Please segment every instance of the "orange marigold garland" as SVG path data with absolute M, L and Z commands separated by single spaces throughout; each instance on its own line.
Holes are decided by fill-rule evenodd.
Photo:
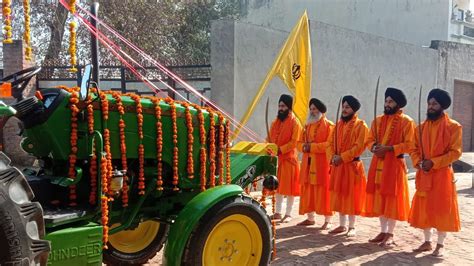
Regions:
M 106 155 L 107 163 L 107 174 L 109 181 L 110 181 L 112 173 L 113 173 L 112 160 L 110 144 L 110 132 L 108 128 L 104 129 L 104 150 Z M 113 192 L 110 188 L 111 182 L 108 182 L 108 184 L 109 196 L 113 196 Z M 110 200 L 113 200 L 113 198 L 110 198 Z
M 3 43 L 8 44 L 9 44 L 13 43 L 12 36 L 11 17 L 11 0 L 3 0 L 2 3 L 2 10 L 4 22 L 4 38 Z
M 214 187 L 215 185 L 215 179 L 216 163 L 215 159 L 216 155 L 216 148 L 215 129 L 215 125 L 214 114 L 211 109 L 208 109 L 209 113 L 210 124 L 209 133 L 209 153 L 210 165 L 209 169 L 210 173 L 209 172 L 210 183 L 210 187 Z
M 25 50 L 25 59 L 31 61 L 31 57 L 32 51 L 30 39 L 30 9 L 29 0 L 23 0 L 24 20 L 24 28 L 25 26 L 24 34 L 24 41 L 26 45 Z
M 125 131 L 126 125 L 123 116 L 125 113 L 125 109 L 123 105 L 121 95 L 116 92 L 111 92 L 112 96 L 115 100 L 120 117 L 119 118 L 119 130 L 120 146 L 121 156 L 122 170 L 126 171 L 123 178 L 122 197 L 122 206 L 127 208 L 128 204 L 128 198 L 129 200 L 128 193 L 129 190 L 128 185 L 128 178 L 127 174 L 128 166 L 127 159 L 126 138 Z
M 109 229 L 108 225 L 109 219 L 109 215 L 108 202 L 113 199 L 108 197 L 109 193 L 109 189 L 110 181 L 112 173 L 111 156 L 110 151 L 110 137 L 109 130 L 105 128 L 104 133 L 104 148 L 105 154 L 101 156 L 101 178 L 102 188 L 101 205 L 102 215 L 101 219 L 103 227 L 103 248 L 107 250 L 108 234 Z M 99 94 L 101 106 L 102 116 L 105 125 L 106 125 L 109 117 L 109 106 L 106 94 L 99 90 L 92 90 Z
M 154 105 L 155 110 L 156 124 L 155 123 L 157 134 L 156 142 L 157 160 L 158 163 L 157 168 L 157 190 L 159 191 L 163 190 L 163 182 L 162 178 L 163 166 L 162 160 L 163 138 L 162 127 L 161 114 L 160 99 L 156 97 L 148 97 L 152 102 Z
M 75 21 L 71 21 L 69 24 L 69 33 L 70 31 L 69 46 L 70 60 L 71 68 L 68 70 L 71 72 L 77 72 L 76 63 L 77 65 L 76 50 L 76 26 L 77 26 Z M 75 4 L 76 0 L 70 0 L 69 3 L 70 8 L 70 12 L 75 15 Z
M 97 158 L 95 146 L 95 141 L 92 145 L 92 156 L 90 160 L 90 166 L 89 170 L 90 176 L 90 184 L 91 188 L 90 189 L 89 202 L 92 206 L 96 204 L 97 196 Z M 92 99 L 90 95 L 89 95 L 87 100 L 88 104 L 87 106 L 87 110 L 88 130 L 90 136 L 94 133 L 94 112 L 93 108 Z
M 144 164 L 145 148 L 144 150 L 143 140 L 144 136 L 143 131 L 143 123 L 144 121 L 142 104 L 141 103 L 141 97 L 136 94 L 125 94 L 134 100 L 136 107 L 137 118 L 138 132 L 139 139 L 138 154 L 139 165 L 138 182 L 139 195 L 145 195 L 145 181 Z
M 250 195 L 250 186 L 249 185 L 245 187 L 244 192 L 249 195 Z
M 187 129 L 187 145 L 188 149 L 187 168 L 188 178 L 193 179 L 194 177 L 194 171 L 193 150 L 194 138 L 193 134 L 194 128 L 193 129 L 192 116 L 190 110 L 190 105 L 187 103 L 182 103 L 182 104 L 185 108 L 185 117 Z
M 72 21 L 69 24 L 69 30 L 70 34 L 69 45 L 70 61 L 71 67 L 69 70 L 71 72 L 77 72 L 76 63 L 77 65 L 76 50 L 76 22 Z
M 79 103 L 79 99 L 78 88 L 70 89 L 70 96 L 69 101 L 71 113 L 71 126 L 70 143 L 71 151 L 69 157 L 69 164 L 68 177 L 75 180 L 76 175 L 75 166 L 77 159 L 77 149 L 78 151 L 77 144 L 78 137 L 77 130 L 78 126 L 77 122 L 78 120 L 77 116 L 80 111 L 76 104 Z M 76 201 L 77 197 L 76 190 L 76 186 L 72 184 L 69 188 L 69 206 L 75 206 L 77 205 Z
M 219 179 L 218 183 L 219 185 L 223 185 L 224 177 L 224 147 L 225 149 L 224 140 L 225 142 L 224 135 L 224 116 L 220 113 L 218 113 L 219 123 L 219 130 L 218 132 L 219 136 L 218 140 L 219 142 L 218 163 L 218 169 Z
M 207 164 L 206 143 L 206 135 L 205 124 L 205 120 L 203 112 L 203 109 L 198 106 L 194 106 L 198 111 L 199 128 L 200 138 L 200 183 L 201 191 L 204 191 L 206 188 L 206 171 Z
M 173 152 L 173 177 L 172 184 L 174 185 L 173 189 L 174 191 L 178 191 L 180 189 L 176 186 L 178 186 L 179 178 L 179 170 L 178 166 L 179 162 L 178 138 L 177 119 L 176 106 L 174 100 L 170 98 L 166 98 L 165 101 L 169 104 L 171 113 L 172 124 Z
M 110 132 L 108 128 L 107 127 L 107 123 L 109 116 L 109 103 L 107 97 L 107 95 L 103 92 L 99 90 L 97 90 L 98 93 L 100 98 L 102 113 L 103 120 L 105 125 L 105 128 L 103 133 L 104 143 L 104 150 L 106 158 L 106 163 L 107 165 L 106 172 L 108 180 L 107 181 L 107 185 L 110 186 L 111 184 L 110 180 L 112 176 L 113 169 L 112 164 L 112 157 L 110 145 Z M 111 187 L 107 187 L 108 192 L 111 197 L 113 193 L 113 191 L 109 188 Z M 113 200 L 114 199 L 110 197 L 109 200 Z
M 76 0 L 70 0 L 69 2 L 70 12 L 73 14 L 75 14 L 76 10 L 75 6 Z
M 90 160 L 90 167 L 89 171 L 90 175 L 90 183 L 91 189 L 90 187 L 89 203 L 92 205 L 96 205 L 97 197 L 97 157 L 96 153 L 95 142 L 92 146 L 92 156 Z
M 226 127 L 225 144 L 226 142 L 226 183 L 229 184 L 230 184 L 232 180 L 231 181 L 230 162 L 230 152 L 231 148 L 230 137 L 230 125 L 229 120 L 227 120 Z
M 272 240 L 273 244 L 273 248 L 272 259 L 273 261 L 276 257 L 276 221 L 274 220 L 272 220 L 272 226 L 273 238 Z M 272 213 L 275 214 L 276 206 L 276 200 L 275 191 L 271 191 L 270 194 L 272 197 Z

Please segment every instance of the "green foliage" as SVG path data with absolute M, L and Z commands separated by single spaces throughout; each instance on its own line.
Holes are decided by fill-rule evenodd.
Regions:
M 201 64 L 210 63 L 210 26 L 212 20 L 223 19 L 238 19 L 241 14 L 242 6 L 245 1 L 239 0 L 147 0 L 99 0 L 100 5 L 99 12 L 99 17 L 118 32 L 154 58 L 163 63 L 170 65 Z M 56 20 L 54 14 L 58 5 L 56 1 L 47 1 L 31 0 L 31 19 L 32 43 L 37 62 L 42 61 L 48 51 L 51 37 L 51 29 L 56 25 L 64 22 Z M 77 39 L 77 50 L 79 63 L 90 62 L 89 33 L 84 25 L 79 24 Z M 14 10 L 15 15 L 13 23 L 15 37 L 20 39 L 23 31 L 23 12 L 21 4 L 16 3 Z M 69 36 L 67 24 L 73 16 L 69 14 L 66 24 L 61 50 L 56 62 L 68 63 L 68 40 Z M 103 64 L 118 63 L 107 49 L 101 45 L 101 60 Z M 133 52 L 111 35 L 106 34 L 128 53 L 135 57 Z M 76 2 L 89 9 L 90 0 L 80 0 Z

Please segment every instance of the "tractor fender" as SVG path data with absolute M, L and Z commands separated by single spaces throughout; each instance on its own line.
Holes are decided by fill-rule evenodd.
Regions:
M 164 265 L 181 265 L 182 257 L 187 241 L 191 234 L 194 228 L 205 213 L 217 203 L 226 198 L 240 194 L 243 192 L 242 188 L 237 185 L 225 185 L 223 186 L 218 186 L 207 190 L 194 197 L 181 211 L 174 222 L 171 226 L 164 252 Z

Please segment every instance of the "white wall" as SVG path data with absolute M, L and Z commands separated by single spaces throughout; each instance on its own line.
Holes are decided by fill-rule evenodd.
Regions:
M 320 98 L 328 107 L 328 117 L 334 121 L 339 96 L 353 94 L 363 103 L 359 115 L 370 123 L 373 117 L 374 90 L 377 78 L 381 74 L 380 89 L 378 103 L 378 112 L 382 113 L 383 95 L 387 86 L 394 86 L 404 90 L 408 98 L 409 104 L 406 109 L 409 115 L 416 118 L 418 107 L 418 88 L 422 83 L 425 88 L 434 88 L 438 69 L 438 51 L 431 49 L 394 41 L 368 34 L 344 29 L 319 22 L 311 21 L 310 31 L 312 40 L 313 66 L 312 97 Z M 241 22 L 217 21 L 213 24 L 225 24 L 229 27 L 213 27 L 220 30 L 211 32 L 213 46 L 233 47 L 231 57 L 228 52 L 211 50 L 212 79 L 213 100 L 240 119 L 272 64 L 289 33 L 260 26 Z M 247 125 L 265 138 L 264 109 L 266 98 L 270 97 L 270 119 L 275 119 L 277 103 L 280 94 L 287 91 L 282 82 L 276 77 L 271 82 L 264 97 Z M 220 64 L 220 68 L 234 69 L 228 72 L 214 70 L 215 63 Z M 234 36 L 230 38 L 223 37 L 234 31 Z M 225 87 L 214 87 L 219 83 L 228 85 Z M 220 91 L 221 97 L 213 96 L 216 91 Z
M 386 38 L 419 45 L 429 45 L 432 40 L 448 40 L 448 34 L 451 0 L 323 0 L 248 0 L 247 14 L 241 21 L 281 30 L 290 31 L 305 9 L 307 9 L 310 20 L 318 21 L 337 26 L 373 34 Z

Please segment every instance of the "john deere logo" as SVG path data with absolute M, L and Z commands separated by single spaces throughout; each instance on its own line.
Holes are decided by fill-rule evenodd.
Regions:
M 294 80 L 296 80 L 301 77 L 300 65 L 299 65 L 295 63 L 294 65 L 293 63 L 292 70 L 292 76 Z

